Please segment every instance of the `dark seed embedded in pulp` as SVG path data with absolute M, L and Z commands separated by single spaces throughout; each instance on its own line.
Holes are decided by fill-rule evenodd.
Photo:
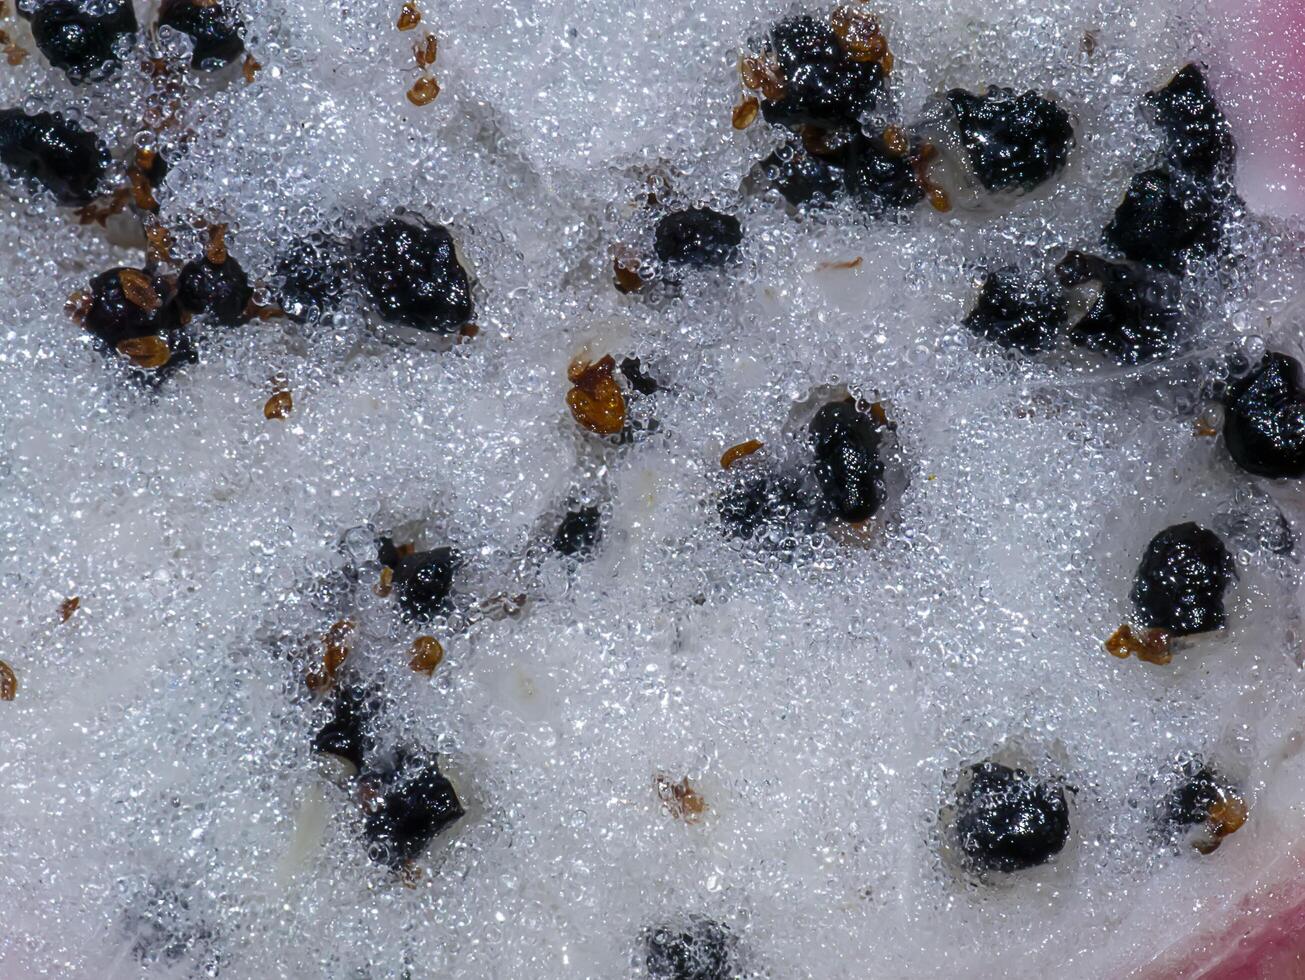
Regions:
M 1146 104 L 1166 139 L 1168 158 L 1174 166 L 1200 178 L 1230 178 L 1236 155 L 1236 145 L 1228 122 L 1209 88 L 1204 75 L 1197 65 L 1189 64 L 1176 74 L 1167 85 L 1147 96 Z
M 45 187 L 59 203 L 67 205 L 84 205 L 93 200 L 110 161 L 109 149 L 97 136 L 59 113 L 42 112 L 30 115 L 16 108 L 0 110 L 0 160 L 13 176 Z
M 1103 239 L 1127 258 L 1174 273 L 1181 273 L 1189 262 L 1216 252 L 1222 238 L 1224 202 L 1205 185 L 1190 178 L 1157 169 L 1137 174 L 1105 230 Z
M 288 247 L 277 262 L 276 273 L 281 283 L 278 294 L 279 305 L 288 317 L 298 322 L 313 322 L 337 308 L 344 296 L 350 270 L 345 245 L 324 236 L 314 236 L 298 240 Z
M 771 30 L 769 43 L 783 80 L 783 96 L 777 99 L 762 98 L 762 113 L 767 122 L 793 127 L 804 125 L 827 126 L 855 125 L 862 114 L 874 108 L 885 77 L 880 65 L 873 61 L 858 61 L 846 50 L 829 24 L 805 15 L 780 21 Z
M 1031 91 L 1018 94 L 1012 89 L 993 86 L 982 96 L 960 89 L 952 89 L 946 95 L 954 113 L 961 141 L 976 176 L 988 191 L 1018 188 L 1029 190 L 1054 177 L 1066 163 L 1074 141 L 1074 133 L 1069 115 L 1054 102 Z
M 809 432 L 815 456 L 815 475 L 823 494 L 826 507 L 832 514 L 850 522 L 862 521 L 873 515 L 883 502 L 884 490 L 882 481 L 883 465 L 878 454 L 880 438 L 876 424 L 869 416 L 858 411 L 852 399 L 827 404 L 820 409 L 810 423 Z
M 391 218 L 362 232 L 355 242 L 356 268 L 362 283 L 386 321 L 436 333 L 452 334 L 471 320 L 474 312 L 470 278 L 458 258 L 453 238 L 445 227 L 429 223 L 419 217 L 408 216 Z
M 640 358 L 627 357 L 622 360 L 619 366 L 621 372 L 634 390 L 643 395 L 652 395 L 661 389 L 659 383 L 642 368 Z
M 1068 304 L 1062 288 L 1043 277 L 1008 268 L 988 274 L 976 303 L 964 322 L 974 333 L 1003 347 L 1033 353 L 1050 347 L 1068 318 Z
M 584 557 L 590 554 L 600 541 L 602 533 L 601 514 L 597 507 L 589 506 L 570 511 L 563 518 L 554 536 L 554 549 L 563 555 Z
M 456 554 L 451 548 L 440 548 L 413 554 L 399 559 L 394 567 L 394 586 L 400 606 L 409 617 L 420 621 L 426 621 L 446 611 L 458 562 Z
M 1212 808 L 1238 793 L 1236 789 L 1218 773 L 1207 766 L 1190 765 L 1186 768 L 1182 783 L 1169 793 L 1165 799 L 1164 810 L 1167 821 L 1176 827 L 1183 828 L 1202 824 L 1210 818 Z
M 926 192 L 914 157 L 890 149 L 881 137 L 857 137 L 841 154 L 846 190 L 863 210 L 872 215 L 910 208 L 924 200 Z
M 1225 396 L 1224 443 L 1237 466 L 1257 475 L 1278 478 L 1299 478 L 1305 476 L 1305 391 L 1302 387 L 1301 363 L 1286 354 L 1269 352 L 1251 373 L 1229 384 Z
M 1066 288 L 1094 283 L 1098 294 L 1086 312 L 1071 328 L 1070 339 L 1074 344 L 1111 357 L 1122 364 L 1135 365 L 1172 356 L 1181 348 L 1187 329 L 1178 280 L 1169 274 L 1137 265 L 1114 262 L 1072 251 L 1057 267 L 1057 277 Z
M 1151 540 L 1142 558 L 1130 596 L 1138 622 L 1143 626 L 1158 629 L 1176 637 L 1219 629 L 1225 625 L 1224 593 L 1237 575 L 1234 560 L 1217 534 L 1192 522 L 1167 527 Z
M 315 736 L 312 743 L 314 751 L 346 760 L 356 770 L 362 769 L 364 758 L 373 743 L 369 728 L 372 714 L 372 707 L 366 694 L 360 689 L 351 685 L 339 684 L 336 688 L 332 705 L 331 717 Z
M 235 258 L 229 256 L 221 263 L 215 263 L 205 256 L 187 263 L 183 268 L 178 279 L 178 299 L 184 309 L 194 314 L 205 315 L 219 325 L 236 326 L 249 320 L 248 307 L 254 293 L 247 275 Z
M 462 817 L 465 811 L 451 782 L 439 772 L 436 761 L 428 762 L 413 758 L 403 759 L 396 772 L 388 774 L 389 786 L 376 801 L 365 822 L 364 834 L 373 845 L 372 856 L 376 861 L 397 867 L 419 856 L 434 838 Z
M 118 47 L 125 44 L 123 38 L 134 38 L 138 26 L 131 0 L 117 0 L 93 5 L 87 0 L 44 0 L 29 16 L 33 38 L 37 47 L 53 67 L 63 70 L 75 85 L 100 72 L 106 73 L 119 63 Z
M 765 180 L 782 195 L 787 202 L 795 207 L 814 206 L 830 202 L 842 191 L 844 178 L 842 169 L 833 163 L 810 153 L 799 143 L 795 142 L 772 153 L 761 161 L 758 166 Z
M 785 527 L 796 531 L 801 529 L 812 506 L 801 479 L 794 474 L 759 471 L 745 465 L 734 469 L 730 484 L 721 492 L 717 505 L 724 533 L 729 537 L 750 538 L 763 529 Z
M 726 980 L 733 975 L 735 969 L 734 960 L 735 940 L 727 928 L 709 918 L 695 916 L 680 924 L 666 924 L 651 928 L 645 933 L 645 966 L 650 980 Z
M 236 10 L 221 0 L 162 0 L 159 10 L 158 26 L 171 28 L 189 36 L 193 43 L 191 65 L 201 70 L 216 70 L 233 61 L 244 52 L 244 24 Z
M 667 214 L 658 222 L 655 232 L 655 252 L 660 261 L 701 267 L 723 265 L 735 256 L 744 235 L 738 218 L 704 207 L 696 207 Z
M 966 863 L 973 871 L 1011 873 L 1044 864 L 1061 851 L 1067 842 L 1070 828 L 1068 809 L 1063 791 L 1059 787 L 1038 781 L 1023 771 L 989 761 L 972 766 L 956 804 L 955 834 Z
M 128 339 L 156 335 L 165 336 L 179 330 L 181 325 L 180 314 L 175 298 L 175 288 L 164 278 L 155 276 L 146 270 L 115 268 L 95 276 L 90 283 L 90 302 L 84 322 L 85 328 L 112 348 Z M 124 272 L 129 283 L 136 281 L 147 286 L 146 295 L 134 289 L 129 292 L 124 286 Z

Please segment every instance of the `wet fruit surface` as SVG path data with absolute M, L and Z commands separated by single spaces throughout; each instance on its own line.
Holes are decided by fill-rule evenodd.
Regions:
M 350 271 L 345 245 L 326 236 L 305 237 L 290 245 L 277 261 L 276 272 L 281 284 L 278 294 L 279 304 L 289 317 L 301 322 L 312 322 L 335 310 L 343 299 Z
M 832 27 L 809 16 L 799 16 L 777 23 L 771 30 L 769 42 L 782 79 L 782 94 L 777 98 L 762 98 L 762 111 L 766 121 L 793 126 L 805 124 L 842 126 L 856 123 L 861 114 L 874 109 L 883 79 L 883 71 L 876 61 L 858 61 L 844 46 Z
M 1234 461 L 1246 471 L 1262 476 L 1280 478 L 1299 478 L 1305 475 L 1305 391 L 1302 387 L 1301 365 L 1296 359 L 1282 353 L 1268 353 L 1253 371 L 1229 385 L 1225 398 L 1224 442 Z
M 87 0 L 47 0 L 35 8 L 30 17 L 32 34 L 38 48 L 53 67 L 63 70 L 74 83 L 104 72 L 118 64 L 118 50 L 131 42 L 137 32 L 137 23 L 132 3 L 127 0 L 112 0 L 107 4 L 94 5 Z
M 1057 276 L 1063 285 L 1070 288 L 1093 284 L 1098 294 L 1082 317 L 1073 323 L 1069 337 L 1074 344 L 1108 356 L 1124 364 L 1141 364 L 1171 356 L 1180 350 L 1186 331 L 1186 319 L 1181 306 L 1178 281 L 1165 273 L 1123 263 L 1118 263 L 1073 251 L 1057 266 Z
M 972 767 L 967 774 L 968 782 L 957 799 L 955 831 L 960 849 L 969 868 L 979 872 L 1012 873 L 1045 864 L 1065 847 L 1070 831 L 1068 808 L 1063 791 L 1058 787 L 1038 781 L 1022 770 L 987 761 Z
M 809 430 L 815 461 L 815 475 L 824 497 L 824 504 L 832 514 L 850 522 L 864 521 L 878 510 L 884 498 L 883 465 L 879 455 L 880 436 L 875 422 L 867 415 L 860 412 L 852 400 L 829 403 L 820 409 L 810 423 Z
M 237 11 L 221 0 L 161 0 L 158 16 L 158 26 L 171 28 L 189 36 L 193 45 L 191 63 L 194 68 L 208 71 L 217 70 L 232 62 L 244 52 L 244 24 Z
M 1068 306 L 1062 290 L 1056 285 L 1042 277 L 1021 272 L 1015 269 L 1002 269 L 987 275 L 975 306 L 966 317 L 965 323 L 974 333 L 1001 346 L 1031 353 L 1049 348 L 1068 317 Z
M 750 538 L 764 530 L 801 529 L 811 508 L 810 496 L 798 474 L 760 470 L 744 465 L 739 468 L 719 497 L 717 507 L 724 532 L 731 537 Z
M 427 331 L 449 334 L 470 321 L 473 315 L 473 303 L 469 276 L 459 260 L 452 236 L 444 226 L 431 224 L 419 217 L 392 218 L 365 231 L 355 241 L 355 262 L 360 279 L 386 321 Z
M 364 832 L 371 845 L 373 859 L 396 868 L 418 857 L 435 837 L 456 823 L 465 812 L 452 783 L 440 773 L 435 760 L 427 761 L 420 757 L 402 757 L 395 769 L 382 777 L 385 787 L 375 801 L 373 810 L 366 818 Z
M 704 207 L 696 207 L 667 214 L 658 222 L 655 233 L 655 252 L 660 261 L 701 267 L 723 265 L 735 256 L 744 235 L 738 218 Z
M 1217 630 L 1225 626 L 1224 594 L 1236 577 L 1236 564 L 1217 534 L 1192 522 L 1172 526 L 1158 533 L 1150 542 L 1142 558 L 1130 596 L 1139 624 L 1181 636 Z
M 650 980 L 726 980 L 733 975 L 735 940 L 726 928 L 713 920 L 703 917 L 691 917 L 680 925 L 665 925 L 651 928 L 645 935 L 645 966 Z
M 946 95 L 954 113 L 961 141 L 977 178 L 988 191 L 997 191 L 1018 188 L 1029 190 L 1051 179 L 1064 167 L 1074 142 L 1074 133 L 1069 115 L 1055 103 L 1031 91 L 1017 93 L 1012 89 L 993 86 L 980 96 L 959 88 L 950 90 Z
M 42 186 L 62 205 L 86 205 L 95 197 L 110 161 L 108 148 L 97 136 L 59 113 L 41 112 L 30 115 L 18 109 L 0 109 L 0 160 L 12 175 Z

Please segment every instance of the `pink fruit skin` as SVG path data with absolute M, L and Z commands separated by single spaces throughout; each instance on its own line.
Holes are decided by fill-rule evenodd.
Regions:
M 1232 124 L 1239 147 L 1238 189 L 1253 211 L 1279 216 L 1305 216 L 1305 3 L 1300 0 L 1211 0 L 1215 22 L 1208 57 L 1212 85 Z

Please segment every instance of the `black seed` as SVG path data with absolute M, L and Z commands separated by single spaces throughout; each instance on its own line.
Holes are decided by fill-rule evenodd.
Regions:
M 858 62 L 846 51 L 830 26 L 806 15 L 785 20 L 772 27 L 769 42 L 784 80 L 784 95 L 780 100 L 762 99 L 762 114 L 768 122 L 793 127 L 804 125 L 840 126 L 857 124 L 862 114 L 874 109 L 884 78 L 882 70 L 876 62 Z
M 1225 397 L 1226 408 L 1223 432 L 1224 442 L 1234 461 L 1246 471 L 1262 476 L 1299 478 L 1305 475 L 1305 392 L 1302 388 L 1301 363 L 1286 354 L 1269 352 L 1253 372 L 1229 384 Z
M 18 109 L 0 110 L 0 160 L 14 176 L 45 187 L 59 203 L 67 205 L 86 205 L 93 199 L 110 161 L 109 148 L 96 136 L 59 113 L 42 112 L 29 115 Z
M 162 182 L 171 168 L 169 163 L 160 152 L 155 152 L 152 159 L 149 169 L 143 173 L 153 187 L 158 187 Z
M 29 16 L 35 44 L 53 67 L 63 70 L 75 85 L 102 71 L 106 74 L 118 65 L 118 47 L 121 38 L 135 36 L 137 23 L 132 3 L 128 0 L 120 0 L 107 6 L 103 12 L 93 12 L 85 0 L 45 0 Z
M 1224 593 L 1236 575 L 1235 562 L 1217 534 L 1192 522 L 1167 527 L 1151 540 L 1142 558 L 1130 596 L 1138 621 L 1142 626 L 1159 629 L 1174 636 L 1183 636 L 1219 629 L 1225 625 Z
M 1135 365 L 1171 356 L 1179 350 L 1187 326 L 1180 299 L 1180 285 L 1177 279 L 1165 273 L 1123 263 L 1116 263 L 1078 252 L 1071 252 L 1057 267 L 1058 278 L 1067 288 L 1094 282 L 1100 292 L 1089 309 L 1072 327 L 1069 338 L 1076 345 L 1112 357 L 1123 364 Z
M 314 236 L 294 242 L 279 259 L 275 273 L 283 282 L 279 292 L 279 304 L 288 317 L 298 322 L 314 322 L 338 307 L 344 295 L 350 270 L 345 245 L 324 236 Z
M 764 158 L 758 165 L 769 185 L 773 187 L 794 207 L 817 206 L 830 202 L 842 190 L 844 177 L 840 167 L 808 152 L 798 143 L 794 142 Z
M 437 760 L 428 763 L 416 758 L 404 758 L 392 773 L 384 777 L 391 785 L 376 802 L 376 809 L 367 815 L 364 830 L 367 839 L 375 846 L 371 854 L 375 860 L 396 867 L 417 857 L 435 837 L 460 819 L 465 813 L 452 784 L 438 771 Z
M 643 395 L 651 395 L 657 392 L 660 387 L 659 383 L 643 371 L 639 358 L 626 357 L 619 365 L 622 374 L 630 384 L 633 389 Z
M 873 215 L 910 208 L 924 200 L 925 192 L 914 159 L 908 154 L 902 154 L 891 151 L 881 137 L 858 137 L 845 149 L 842 157 L 845 167 L 845 184 L 848 192 L 863 210 Z
M 986 760 L 970 768 L 968 782 L 957 799 L 956 835 L 966 862 L 973 871 L 1010 873 L 1044 864 L 1063 849 L 1070 831 L 1068 809 L 1063 792 L 1059 787 L 1038 782 L 1023 771 Z
M 1168 157 L 1175 166 L 1199 178 L 1230 179 L 1236 155 L 1236 147 L 1229 124 L 1209 89 L 1201 69 L 1196 64 L 1188 64 L 1163 88 L 1147 95 L 1146 103 L 1167 140 Z
M 569 556 L 586 556 L 592 552 L 602 537 L 601 515 L 598 508 L 590 506 L 568 512 L 560 523 L 554 538 L 554 547 L 556 551 Z
M 428 620 L 447 610 L 458 560 L 455 552 L 449 548 L 440 548 L 416 553 L 400 559 L 394 569 L 394 583 L 400 606 L 409 617 L 421 621 Z
M 95 277 L 90 282 L 91 303 L 84 322 L 85 328 L 111 348 L 125 340 L 153 335 L 169 337 L 181 328 L 180 311 L 175 301 L 176 289 L 164 278 L 155 276 L 144 270 L 113 268 Z M 145 276 L 160 301 L 155 309 L 143 308 L 130 301 L 122 286 L 121 276 L 123 272 Z
M 655 251 L 661 261 L 700 266 L 723 265 L 735 255 L 743 237 L 742 228 L 737 218 L 703 207 L 696 207 L 667 214 L 659 221 L 655 233 Z
M 1211 808 L 1231 797 L 1238 796 L 1236 788 L 1210 767 L 1190 763 L 1185 769 L 1184 781 L 1166 796 L 1164 807 L 1165 816 L 1168 822 L 1178 828 L 1184 828 L 1204 823 L 1210 816 Z
M 880 438 L 875 424 L 870 417 L 858 411 L 851 399 L 825 405 L 816 414 L 809 427 L 815 458 L 815 474 L 825 498 L 825 504 L 831 513 L 850 522 L 861 522 L 873 515 L 883 502 L 884 492 L 882 480 L 883 466 L 878 454 Z
M 395 217 L 360 233 L 355 244 L 356 266 L 362 282 L 386 321 L 432 332 L 451 334 L 471 320 L 474 313 L 470 279 L 458 259 L 453 239 L 445 227 L 428 223 L 420 217 Z
M 649 929 L 644 936 L 646 969 L 651 980 L 726 980 L 734 970 L 734 953 L 736 941 L 727 928 L 709 918 L 695 916 L 678 925 L 662 925 Z
M 381 565 L 395 569 L 403 558 L 392 538 L 383 535 L 378 542 L 378 560 Z
M 191 66 L 200 70 L 216 70 L 233 61 L 244 52 L 244 23 L 237 13 L 225 3 L 211 0 L 162 0 L 159 11 L 158 26 L 172 28 L 191 37 L 193 44 Z
M 1043 277 L 1008 268 L 990 273 L 986 278 L 977 302 L 964 321 L 971 331 L 1005 348 L 1013 348 L 1030 354 L 1048 348 L 1068 318 L 1068 305 L 1063 290 Z
M 1104 233 L 1104 240 L 1130 259 L 1175 273 L 1181 273 L 1189 262 L 1217 251 L 1222 237 L 1223 203 L 1204 185 L 1192 179 L 1158 170 L 1151 170 L 1136 175 Z
M 975 95 L 962 89 L 951 89 L 946 95 L 954 111 L 961 140 L 976 175 L 986 189 L 992 191 L 1018 187 L 1029 190 L 1053 177 L 1065 164 L 1075 139 L 1069 115 L 1055 103 L 1031 91 L 1017 94 L 1012 89 L 993 86 L 983 95 Z
M 194 314 L 206 314 L 215 323 L 226 326 L 235 326 L 245 322 L 250 318 L 247 308 L 254 294 L 247 275 L 236 260 L 228 256 L 224 262 L 217 264 L 204 257 L 188 262 L 181 271 L 178 282 L 178 299 L 184 309 Z
M 809 515 L 811 505 L 801 479 L 793 474 L 760 472 L 745 464 L 738 469 L 732 481 L 719 498 L 717 505 L 724 533 L 729 537 L 750 538 L 763 529 L 796 524 L 798 530 Z
M 357 770 L 361 770 L 365 755 L 371 748 L 373 741 L 369 728 L 374 706 L 370 702 L 368 696 L 357 687 L 341 683 L 337 686 L 330 720 L 316 733 L 312 744 L 315 752 L 336 756 L 347 761 Z

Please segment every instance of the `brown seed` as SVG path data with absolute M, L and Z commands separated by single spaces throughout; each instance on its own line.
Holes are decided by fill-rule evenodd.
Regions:
M 444 649 L 436 638 L 428 636 L 418 636 L 413 642 L 409 665 L 413 671 L 431 676 L 444 658 Z
M 409 1 L 404 3 L 397 21 L 397 28 L 401 31 L 407 31 L 413 29 L 421 22 L 422 14 L 414 2 Z
M 84 322 L 93 304 L 93 297 L 88 291 L 78 290 L 70 295 L 65 306 L 65 312 L 74 320 L 80 323 Z
M 61 604 L 59 610 L 60 619 L 62 623 L 66 623 L 78 609 L 80 604 L 80 598 L 75 596 L 65 599 Z
M 751 56 L 741 58 L 739 64 L 739 70 L 741 81 L 745 88 L 752 90 L 760 89 L 765 77 L 762 60 L 756 57 Z
M 946 213 L 950 211 L 952 206 L 949 197 L 942 188 L 934 186 L 927 186 L 927 193 L 929 201 L 934 210 L 940 213 Z
M 262 411 L 266 420 L 281 420 L 287 418 L 293 410 L 293 397 L 291 392 L 287 390 L 275 392 L 266 402 Z
M 894 57 L 890 51 L 885 51 L 879 59 L 879 64 L 882 71 L 885 75 L 891 74 L 895 65 L 895 61 Z
M 568 377 L 574 386 L 567 394 L 566 401 L 575 420 L 584 427 L 598 434 L 611 435 L 620 432 L 624 426 L 626 409 L 624 397 L 612 375 L 615 367 L 614 357 L 608 355 L 593 364 L 580 360 L 573 361 L 568 369 Z
M 158 210 L 158 204 L 153 192 L 153 187 L 143 169 L 137 165 L 128 169 L 128 176 L 130 183 L 133 202 L 140 210 L 155 212 Z
M 432 75 L 422 75 L 407 92 L 407 99 L 416 106 L 425 106 L 437 98 L 441 90 L 437 81 Z
M 10 43 L 4 47 L 7 63 L 11 66 L 16 67 L 24 63 L 28 56 L 28 52 L 20 46 L 14 43 Z
M 1105 642 L 1105 649 L 1114 657 L 1125 659 L 1132 655 L 1145 662 L 1160 665 L 1168 664 L 1172 659 L 1168 635 L 1158 630 L 1145 630 L 1139 634 L 1126 622 L 1118 628 Z
M 890 151 L 898 156 L 906 156 L 909 151 L 909 142 L 907 136 L 899 126 L 888 126 L 883 133 L 883 139 L 885 144 Z
M 382 598 L 389 596 L 392 590 L 394 571 L 391 567 L 386 566 L 381 569 L 379 582 L 373 591 Z
M 732 125 L 735 130 L 745 130 L 754 123 L 759 113 L 759 101 L 753 96 L 746 96 L 732 109 Z
M 1194 436 L 1202 438 L 1209 438 L 1216 437 L 1219 433 L 1215 414 L 1211 411 L 1204 411 L 1194 419 L 1193 428 Z
M 1248 806 L 1240 797 L 1230 791 L 1220 790 L 1220 799 L 1210 807 L 1206 823 L 1209 839 L 1196 841 L 1193 846 L 1204 855 L 1210 853 L 1218 848 L 1224 838 L 1239 830 L 1245 823 L 1249 814 Z
M 1081 46 L 1084 53 L 1090 57 L 1094 54 L 1098 47 L 1099 43 L 1099 31 L 1095 30 L 1086 30 L 1083 36 Z
M 126 299 L 135 306 L 147 312 L 152 312 L 162 307 L 162 302 L 154 287 L 150 277 L 141 271 L 133 269 L 124 269 L 119 272 L 119 281 Z
M 654 787 L 659 800 L 670 815 L 676 819 L 682 819 L 685 823 L 694 824 L 699 822 L 708 807 L 704 799 L 691 785 L 687 777 L 674 784 L 664 773 L 656 773 L 654 777 Z
M 212 265 L 221 265 L 225 263 L 228 257 L 226 242 L 227 224 L 218 224 L 210 227 L 209 232 L 209 240 L 205 250 L 205 256 Z
M 331 686 L 339 669 L 347 659 L 349 652 L 348 639 L 354 628 L 353 622 L 349 620 L 339 620 L 322 636 L 323 654 L 321 663 L 311 667 L 304 677 L 311 691 L 318 694 Z
M 145 221 L 145 232 L 147 243 L 147 259 L 165 262 L 171 261 L 171 249 L 174 241 L 169 231 L 156 220 Z
M 851 270 L 859 268 L 864 264 L 864 260 L 862 256 L 857 256 L 852 259 L 840 261 L 823 261 L 818 264 L 818 268 L 829 270 Z
M 246 84 L 252 84 L 255 80 L 257 74 L 263 66 L 251 55 L 247 54 L 242 65 L 242 75 Z
M 892 425 L 886 410 L 882 402 L 876 401 L 869 406 L 869 413 L 874 422 L 882 428 L 891 428 Z
M 784 98 L 786 91 L 786 84 L 778 66 L 768 66 L 767 71 L 763 79 L 761 86 L 762 95 L 769 101 L 779 101 Z
M 756 439 L 750 439 L 729 448 L 721 455 L 720 464 L 723 469 L 729 470 L 737 461 L 755 453 L 763 447 L 764 443 Z
M 643 288 L 645 283 L 638 271 L 639 258 L 636 252 L 629 246 L 622 244 L 617 244 L 612 248 L 613 260 L 613 280 L 618 291 L 628 294 L 636 292 Z
M 15 699 L 18 688 L 18 679 L 12 667 L 4 661 L 0 660 L 0 700 L 11 701 Z
M 423 41 L 418 43 L 414 44 L 414 54 L 417 65 L 421 68 L 426 68 L 436 63 L 438 52 L 438 41 L 435 35 L 427 32 Z
M 160 368 L 168 363 L 171 357 L 171 352 L 166 341 L 158 335 L 147 335 L 141 337 L 125 339 L 116 345 L 117 352 L 128 358 L 133 366 L 149 370 Z

